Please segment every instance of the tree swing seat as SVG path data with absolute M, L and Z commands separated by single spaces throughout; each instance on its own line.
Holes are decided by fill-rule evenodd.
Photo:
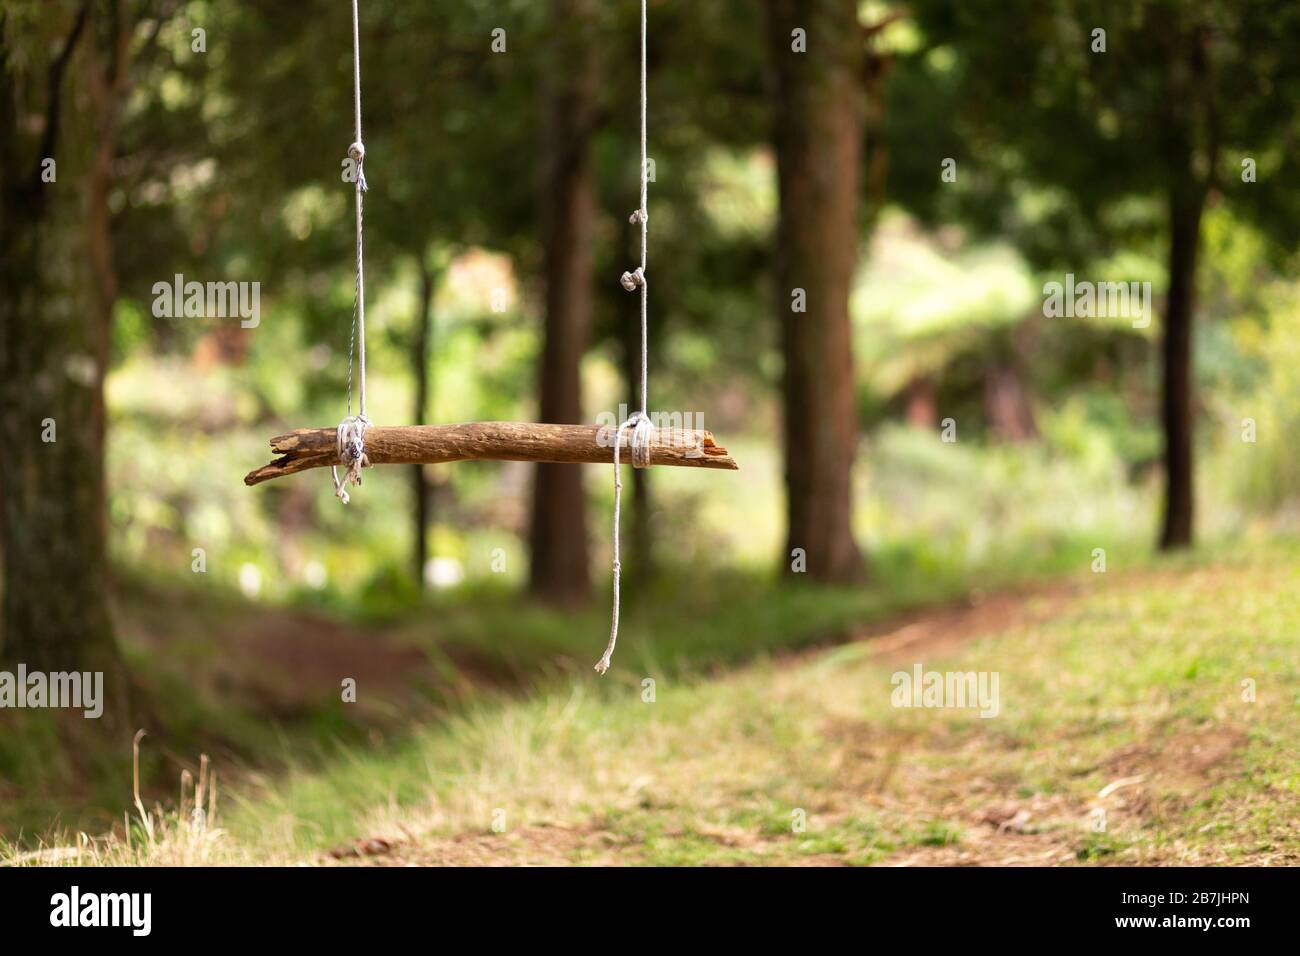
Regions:
M 605 426 L 498 422 L 479 422 L 459 424 L 412 426 L 371 426 L 365 430 L 365 454 L 368 464 L 428 464 L 480 460 L 610 464 L 617 428 Z M 297 429 L 271 439 L 271 450 L 281 457 L 249 473 L 243 481 L 249 486 L 309 469 L 347 464 L 340 459 L 335 428 Z M 654 429 L 648 442 L 648 464 L 738 471 L 738 465 L 708 430 L 669 428 Z M 631 462 L 631 433 L 624 436 L 620 448 Z
M 640 408 L 618 426 L 488 422 L 425 426 L 374 426 L 366 415 L 365 293 L 363 251 L 363 197 L 368 188 L 363 169 L 366 151 L 362 140 L 359 19 L 358 0 L 352 0 L 355 140 L 348 149 L 355 200 L 356 226 L 356 290 L 349 353 L 346 416 L 336 428 L 299 429 L 271 439 L 271 449 L 281 457 L 249 473 L 244 480 L 248 486 L 314 468 L 331 467 L 337 498 L 348 504 L 348 484 L 361 485 L 362 469 L 378 464 L 428 464 L 472 460 L 503 460 L 557 463 L 613 463 L 614 469 L 612 592 L 611 628 L 606 650 L 594 668 L 603 675 L 608 669 L 618 635 L 620 595 L 621 456 L 626 449 L 628 462 L 639 469 L 657 465 L 738 470 L 737 464 L 706 429 L 655 428 L 647 403 L 648 327 L 648 246 L 647 85 L 646 80 L 647 0 L 641 1 L 640 114 L 640 202 L 629 221 L 640 226 L 641 246 L 640 266 L 621 275 L 620 284 L 629 292 L 639 292 L 641 337 Z M 352 416 L 352 347 L 357 349 L 359 413 Z M 338 466 L 345 468 L 344 478 L 338 478 Z

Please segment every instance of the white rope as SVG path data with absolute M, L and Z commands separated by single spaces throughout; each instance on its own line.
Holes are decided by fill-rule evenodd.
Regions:
M 331 469 L 336 495 L 344 505 L 350 501 L 346 488 L 347 484 L 361 485 L 361 469 L 370 465 L 364 449 L 364 432 L 371 423 L 366 414 L 366 364 L 363 250 L 363 195 L 368 188 L 363 169 L 365 149 L 362 139 L 359 24 L 358 0 L 352 0 L 354 107 L 355 140 L 348 148 L 348 154 L 355 164 L 356 275 L 353 318 L 349 344 L 346 416 L 338 427 L 337 447 L 340 463 L 347 468 L 341 482 L 335 465 Z M 354 344 L 357 352 L 358 370 L 359 414 L 352 417 L 352 377 Z
M 363 416 L 345 418 L 338 427 L 336 445 L 339 460 L 347 466 L 344 477 L 341 483 L 337 474 L 337 466 L 332 466 L 331 470 L 334 480 L 336 496 L 346 505 L 351 500 L 345 486 L 349 483 L 357 485 L 361 484 L 361 469 L 371 466 L 364 447 L 364 432 L 370 421 Z
M 621 498 L 622 487 L 620 463 L 620 453 L 625 429 L 632 428 L 631 443 L 631 457 L 634 468 L 644 468 L 650 465 L 650 449 L 654 439 L 654 428 L 647 410 L 648 334 L 648 280 L 646 276 L 648 244 L 647 96 L 647 0 L 641 1 L 640 92 L 640 206 L 632 213 L 629 221 L 641 227 L 641 265 L 633 271 L 623 273 L 620 282 L 627 291 L 640 290 L 641 351 L 640 356 L 640 409 L 628 417 L 618 428 L 613 452 L 614 476 L 612 589 L 613 593 L 610 636 L 604 653 L 594 667 L 602 675 L 608 670 L 617 641 L 620 609 L 621 553 L 620 548 Z

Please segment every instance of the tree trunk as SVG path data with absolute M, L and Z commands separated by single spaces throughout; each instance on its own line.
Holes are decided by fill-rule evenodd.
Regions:
M 582 421 L 580 364 L 587 347 L 593 311 L 593 275 L 592 236 L 594 222 L 595 190 L 590 148 L 596 89 L 595 57 L 588 31 L 592 18 L 591 0 L 552 0 L 550 7 L 556 45 L 547 98 L 547 117 L 545 174 L 541 186 L 545 282 L 545 334 L 539 384 L 539 416 L 541 421 L 576 424 Z M 538 464 L 535 477 L 531 531 L 530 592 L 537 596 L 562 603 L 580 602 L 590 597 L 589 560 L 582 470 Z
M 934 429 L 938 420 L 937 407 L 938 400 L 934 384 L 928 376 L 918 374 L 910 380 L 904 392 L 904 419 L 910 427 L 929 432 Z
M 782 322 L 784 355 L 784 427 L 788 539 L 783 564 L 789 571 L 793 549 L 803 549 L 808 575 L 824 582 L 849 582 L 861 579 L 865 568 L 851 531 L 852 508 L 851 475 L 857 437 L 849 299 L 857 258 L 865 58 L 863 38 L 856 19 L 857 0 L 767 0 L 767 24 L 775 84 L 774 140 L 777 154 L 780 202 L 776 253 L 777 299 Z M 807 53 L 792 50 L 794 29 L 806 30 Z M 797 303 L 795 290 L 802 290 L 803 302 Z
M 90 234 L 99 212 L 87 208 L 104 196 L 103 138 L 112 130 L 92 108 L 95 98 L 73 94 L 103 78 L 89 75 L 98 66 L 87 48 L 105 33 L 88 4 L 67 34 L 66 43 L 52 61 L 34 45 L 20 68 L 9 50 L 0 49 L 0 139 L 5 143 L 6 171 L 0 193 L 0 365 L 0 443 L 4 456 L 4 490 L 0 498 L 0 543 L 5 558 L 0 646 L 4 660 L 42 671 L 104 671 L 107 714 L 126 713 L 126 685 L 109 615 L 105 508 L 103 379 L 105 370 L 107 318 L 105 236 Z M 55 182 L 41 182 L 41 161 L 48 157 L 57 161 Z
M 1020 372 L 1014 358 L 1003 359 L 989 358 L 984 386 L 984 402 L 986 415 L 990 430 L 998 441 L 1015 444 L 1031 441 L 1038 437 L 1038 433 L 1031 403 Z
M 1162 341 L 1162 426 L 1164 434 L 1166 494 L 1160 545 L 1161 551 L 1185 548 L 1192 544 L 1194 527 L 1194 499 L 1192 363 L 1193 320 L 1200 223 L 1205 195 L 1199 190 L 1175 191 L 1170 203 L 1169 287 Z
M 412 424 L 421 425 L 425 423 L 424 416 L 431 400 L 431 382 L 429 372 L 429 360 L 433 330 L 432 306 L 435 289 L 435 278 L 431 269 L 425 262 L 420 263 L 420 292 L 413 357 L 413 369 L 415 381 L 414 415 Z M 427 533 L 432 516 L 429 487 L 424 464 L 411 465 L 413 504 L 413 568 L 417 585 L 420 590 L 424 590 L 424 569 L 428 558 Z

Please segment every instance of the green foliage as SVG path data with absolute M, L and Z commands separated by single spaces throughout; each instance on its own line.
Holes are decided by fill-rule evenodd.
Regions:
M 908 64 L 920 74 L 899 85 L 914 95 L 923 75 L 932 84 L 922 102 L 930 108 L 949 109 L 972 160 L 970 185 L 952 191 L 988 208 L 995 194 L 1029 196 L 1027 189 L 1048 187 L 1052 200 L 1033 211 L 1022 203 L 1015 218 L 998 220 L 1002 233 L 1025 237 L 1019 243 L 1035 261 L 1077 264 L 1087 256 L 1087 228 L 1097 237 L 1138 239 L 1152 219 L 1124 214 L 1132 197 L 1159 195 L 1184 176 L 1179 150 L 1190 149 L 1197 174 L 1223 191 L 1225 200 L 1275 233 L 1283 249 L 1297 236 L 1293 209 L 1296 153 L 1281 146 L 1293 132 L 1295 119 L 1271 108 L 1276 96 L 1293 99 L 1300 88 L 1300 71 L 1290 53 L 1300 35 L 1300 14 L 1264 3 L 1089 0 L 1066 7 L 997 0 L 971 3 L 920 3 L 913 6 L 929 43 Z M 1254 155 L 1260 165 L 1258 182 L 1243 184 L 1239 159 Z M 1105 30 L 1105 52 L 1094 52 L 1097 29 Z M 1006 38 L 1015 36 L 1019 56 L 1007 57 Z M 955 194 L 941 207 L 951 214 L 963 201 Z M 895 112 L 903 123 L 918 123 L 916 115 Z M 918 189 L 920 170 L 906 170 Z M 983 189 L 990 179 L 999 183 L 994 192 Z M 938 184 L 936 169 L 924 181 Z M 1158 226 L 1164 210 L 1155 209 Z
M 1291 444 L 1300 427 L 1300 326 L 1300 286 L 1278 283 L 1267 288 L 1261 298 L 1267 320 L 1263 327 L 1247 321 L 1236 323 L 1234 338 L 1243 355 L 1264 372 L 1244 387 L 1221 398 L 1223 425 L 1215 432 L 1230 479 L 1244 503 L 1261 512 L 1292 505 L 1300 496 L 1300 463 Z

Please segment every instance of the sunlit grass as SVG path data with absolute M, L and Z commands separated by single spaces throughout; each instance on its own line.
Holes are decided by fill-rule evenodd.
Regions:
M 530 699 L 481 699 L 448 720 L 385 749 L 349 748 L 324 764 L 244 786 L 225 806 L 219 859 L 253 862 L 329 861 L 321 851 L 367 837 L 386 841 L 383 857 L 402 862 L 852 863 L 941 862 L 1084 863 L 1294 862 L 1300 858 L 1300 765 L 1292 748 L 1300 728 L 1294 690 L 1300 669 L 1295 648 L 1300 601 L 1291 593 L 1300 556 L 1294 546 L 1276 546 L 1205 566 L 1186 559 L 1147 571 L 1082 577 L 1070 594 L 1052 590 L 1019 602 L 1000 625 L 932 658 L 923 644 L 882 659 L 873 643 L 853 644 L 788 661 L 760 661 L 721 676 L 676 678 L 626 662 L 602 681 L 584 674 L 558 675 Z M 892 707 L 890 675 L 919 661 L 929 670 L 998 671 L 1001 713 L 985 720 L 968 711 Z M 148 862 L 149 850 L 117 846 L 104 859 Z

